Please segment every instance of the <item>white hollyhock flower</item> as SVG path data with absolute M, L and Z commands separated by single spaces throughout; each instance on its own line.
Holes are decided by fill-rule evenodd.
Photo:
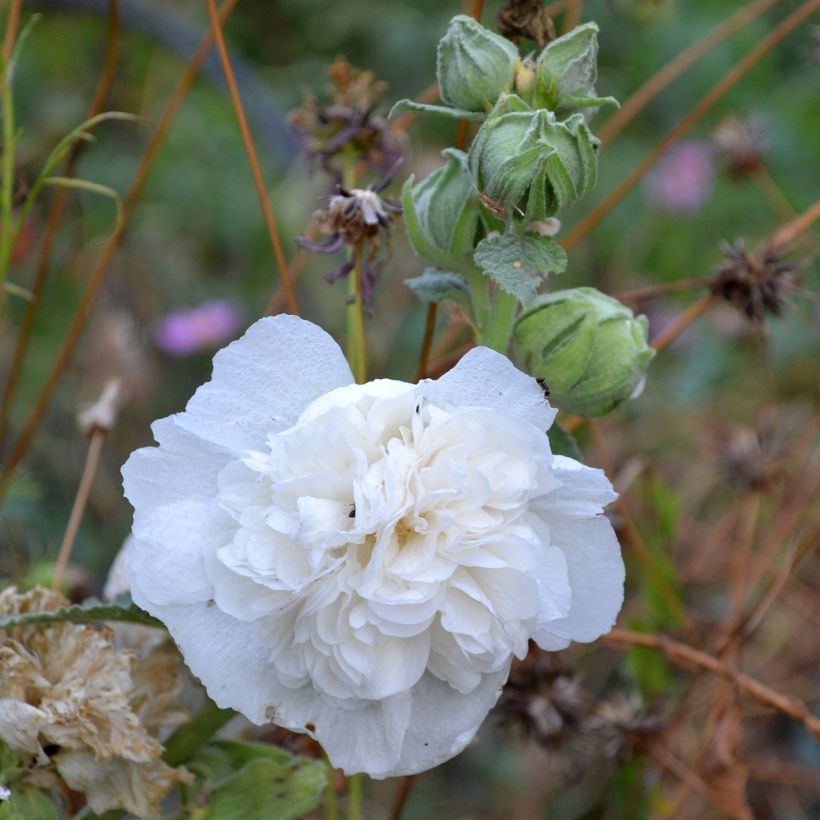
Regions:
M 594 639 L 610 629 L 622 603 L 624 571 L 617 540 L 601 508 L 616 497 L 603 473 L 551 453 L 545 432 L 555 416 L 535 380 L 521 373 L 503 356 L 484 348 L 473 349 L 444 377 L 416 385 L 385 379 L 356 386 L 338 345 L 317 326 L 289 315 L 261 320 L 214 358 L 213 379 L 198 390 L 184 412 L 153 424 L 159 447 L 138 450 L 124 467 L 125 492 L 135 508 L 134 543 L 125 567 L 136 603 L 166 623 L 191 668 L 220 707 L 234 707 L 256 723 L 273 722 L 318 738 L 336 767 L 381 777 L 420 772 L 453 757 L 469 742 L 498 696 L 514 656 L 524 657 L 530 637 L 548 651 Z

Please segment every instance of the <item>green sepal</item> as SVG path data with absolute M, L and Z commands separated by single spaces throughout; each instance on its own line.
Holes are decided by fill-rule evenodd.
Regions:
M 91 598 L 82 603 L 58 609 L 41 612 L 29 612 L 21 614 L 0 616 L 0 630 L 40 623 L 56 623 L 63 622 L 80 623 L 113 621 L 133 623 L 161 628 L 166 628 L 163 623 L 135 605 L 127 594 L 110 603 Z
M 406 113 L 431 114 L 457 120 L 483 121 L 488 115 L 487 110 L 479 112 L 445 106 L 419 103 L 409 99 L 401 99 L 394 104 L 389 113 L 388 118 L 392 118 L 396 115 Z
M 441 271 L 434 268 L 427 268 L 421 276 L 405 280 L 405 285 L 409 287 L 420 300 L 425 303 L 437 303 L 447 299 L 460 298 L 470 300 L 470 289 L 464 276 L 458 273 Z

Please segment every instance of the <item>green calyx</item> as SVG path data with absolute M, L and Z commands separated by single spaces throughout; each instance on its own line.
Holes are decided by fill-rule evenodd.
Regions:
M 604 417 L 632 395 L 639 386 L 655 352 L 648 346 L 648 324 L 645 316 L 635 317 L 629 309 L 616 300 L 588 286 L 541 295 L 522 313 L 515 325 L 515 338 L 519 352 L 526 361 L 530 373 L 547 381 L 551 391 L 551 400 L 562 409 L 585 417 L 596 418 Z
M 533 110 L 517 95 L 508 95 L 501 98 L 493 111 L 483 124 L 470 148 L 468 163 L 475 187 L 484 195 L 485 203 L 499 211 L 507 211 L 528 223 L 543 219 L 572 204 L 594 186 L 597 176 L 597 151 L 600 143 L 591 133 L 582 114 L 575 114 L 560 122 L 554 113 L 545 109 Z

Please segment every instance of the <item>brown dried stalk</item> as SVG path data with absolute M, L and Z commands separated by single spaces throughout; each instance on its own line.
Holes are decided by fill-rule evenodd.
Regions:
M 68 366 L 109 270 L 112 261 L 123 240 L 126 227 L 138 201 L 160 148 L 166 137 L 180 107 L 198 74 L 200 68 L 212 46 L 212 33 L 208 32 L 203 38 L 197 50 L 174 91 L 170 100 L 141 159 L 123 203 L 121 223 L 102 248 L 92 271 L 89 282 L 67 332 L 63 344 L 31 411 L 28 420 L 11 450 L 0 474 L 0 498 L 4 492 L 14 472 L 24 457 L 45 413 L 54 390 Z M 239 0 L 225 0 L 219 13 L 223 22 L 232 12 Z
M 4 63 L 8 63 L 11 56 L 18 29 L 22 0 L 12 0 L 9 9 L 7 24 L 4 36 L 3 47 L 2 51 Z
M 804 724 L 814 736 L 820 739 L 820 719 L 813 715 L 802 701 L 780 693 L 757 680 L 737 670 L 715 657 L 685 644 L 672 640 L 663 635 L 634 632 L 620 629 L 614 629 L 602 639 L 608 644 L 616 648 L 643 646 L 661 651 L 674 663 L 684 668 L 693 667 L 709 671 L 732 683 L 740 692 L 767 706 L 783 713 Z
M 626 100 L 619 110 L 604 124 L 599 135 L 603 146 L 613 141 L 651 101 L 689 68 L 715 47 L 737 31 L 764 13 L 781 0 L 751 0 L 751 1 L 681 52 L 652 76 Z
M 568 234 L 562 243 L 565 250 L 569 250 L 602 221 L 627 194 L 631 192 L 647 171 L 652 168 L 667 149 L 693 127 L 767 54 L 820 7 L 820 0 L 807 0 L 766 36 L 719 80 L 684 118 L 666 134 L 660 142 L 618 186 L 583 218 Z
M 298 309 L 287 264 L 258 159 L 233 71 L 227 51 L 215 0 L 206 0 L 211 21 L 212 29 L 228 87 L 235 114 L 251 169 L 252 174 L 286 298 L 290 312 L 298 316 Z

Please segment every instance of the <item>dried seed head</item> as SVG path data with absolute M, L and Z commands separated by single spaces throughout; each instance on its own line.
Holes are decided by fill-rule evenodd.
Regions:
M 514 665 L 509 679 L 503 691 L 496 710 L 504 725 L 520 727 L 526 735 L 541 746 L 552 748 L 561 744 L 575 735 L 589 706 L 589 697 L 573 673 L 556 665 L 552 656 L 533 649 L 525 661 Z
M 539 48 L 543 48 L 550 42 L 556 38 L 556 31 L 552 20 L 544 6 L 543 0 L 509 0 L 497 15 L 497 21 L 499 33 L 517 45 L 522 37 L 526 37 L 535 41 Z
M 712 289 L 712 293 L 732 303 L 752 321 L 760 322 L 767 313 L 780 314 L 786 295 L 797 290 L 798 282 L 796 274 L 798 264 L 784 260 L 780 251 L 770 245 L 755 255 L 748 252 L 743 241 L 738 239 L 734 244 L 722 243 L 722 250 L 725 260 L 716 274 Z
M 768 148 L 764 138 L 763 129 L 759 120 L 749 119 L 741 119 L 735 116 L 729 116 L 723 120 L 713 134 L 713 139 L 726 164 L 727 170 L 732 180 L 738 182 L 762 169 Z
M 391 225 L 389 209 L 397 207 L 384 202 L 378 194 L 370 188 L 364 189 L 353 188 L 349 192 L 341 188 L 338 194 L 331 196 L 325 209 L 316 213 L 317 220 L 323 233 L 343 235 L 346 244 L 354 244 L 365 239 L 372 238 Z
M 584 728 L 586 732 L 596 737 L 596 748 L 607 757 L 638 754 L 645 750 L 652 737 L 661 731 L 663 724 L 659 718 L 645 712 L 639 700 L 619 692 L 610 699 L 602 702 L 586 722 Z
M 290 113 L 289 123 L 298 136 L 311 163 L 334 175 L 339 171 L 333 163 L 342 152 L 363 161 L 370 169 L 383 173 L 392 168 L 405 152 L 405 139 L 402 134 L 390 128 L 386 119 L 374 111 L 387 87 L 385 83 L 376 80 L 372 72 L 353 67 L 343 58 L 339 58 L 327 69 L 331 80 L 329 105 L 320 105 L 314 97 L 308 95 L 302 107 Z

